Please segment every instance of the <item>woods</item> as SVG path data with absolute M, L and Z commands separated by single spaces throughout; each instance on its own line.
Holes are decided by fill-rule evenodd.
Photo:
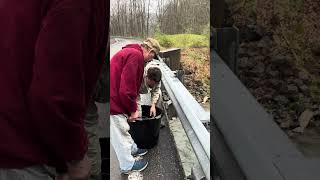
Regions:
M 134 0 L 124 1 L 116 0 L 116 1 L 111 8 L 111 12 L 110 23 L 111 24 L 110 31 L 111 35 L 117 35 L 122 36 L 126 35 L 133 36 L 139 36 L 139 35 L 143 37 L 144 35 L 149 33 L 150 15 L 150 0 Z
M 230 26 L 234 25 L 239 28 L 240 33 L 239 58 L 238 64 L 239 72 L 238 77 L 244 84 L 252 94 L 265 108 L 275 121 L 290 137 L 303 146 L 305 143 L 316 144 L 320 144 L 320 141 L 315 140 L 310 140 L 313 136 L 318 138 L 320 135 L 318 131 L 320 127 L 320 113 L 319 109 L 320 97 L 320 41 L 319 30 L 320 20 L 319 16 L 320 8 L 320 1 L 304 0 L 217 0 L 215 1 L 225 2 L 223 26 Z M 317 151 L 313 145 L 309 150 L 311 154 Z
M 205 29 L 209 29 L 210 7 L 210 1 L 206 0 L 127 0 L 116 0 L 111 4 L 110 31 L 111 35 L 117 36 L 145 37 L 154 35 L 157 32 L 168 34 L 190 33 L 197 34 L 201 34 Z

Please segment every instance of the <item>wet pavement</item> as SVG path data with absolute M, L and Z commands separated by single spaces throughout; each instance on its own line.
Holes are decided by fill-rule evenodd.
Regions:
M 177 154 L 177 152 L 173 138 L 168 128 L 168 123 L 167 126 L 161 129 L 160 132 L 158 145 L 151 149 L 149 151 L 144 157 L 144 159 L 147 159 L 149 163 L 147 168 L 141 173 L 144 180 L 179 180 L 184 179 L 183 172 Z M 111 180 L 125 180 L 129 177 L 126 175 L 121 175 L 119 169 L 119 165 L 114 150 L 110 146 L 110 152 L 111 158 L 110 160 Z

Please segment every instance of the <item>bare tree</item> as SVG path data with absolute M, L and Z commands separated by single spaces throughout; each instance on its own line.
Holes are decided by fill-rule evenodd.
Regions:
M 146 33 L 149 34 L 149 28 L 150 14 L 150 0 L 148 0 L 148 4 L 147 9 L 148 7 L 147 14 L 147 22 Z
M 201 33 L 204 27 L 209 24 L 209 6 L 210 0 L 157 0 L 157 8 L 153 14 L 150 12 L 151 6 L 151 0 L 114 0 L 115 4 L 112 9 L 110 18 L 111 24 L 110 30 L 112 35 L 129 36 L 136 36 L 145 37 L 150 36 L 150 32 L 154 32 L 157 26 L 162 33 L 170 34 L 187 33 L 185 32 L 196 33 Z M 156 21 L 151 22 L 151 19 Z

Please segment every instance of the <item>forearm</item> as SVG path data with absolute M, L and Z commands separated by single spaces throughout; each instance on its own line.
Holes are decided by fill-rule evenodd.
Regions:
M 158 101 L 160 97 L 161 92 L 160 87 L 157 87 L 151 90 L 151 104 L 156 104 Z

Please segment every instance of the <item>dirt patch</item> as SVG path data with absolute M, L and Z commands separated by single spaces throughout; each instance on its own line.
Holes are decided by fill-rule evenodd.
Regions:
M 280 50 L 277 44 L 276 36 L 265 35 L 260 37 L 259 39 L 243 41 L 240 45 L 239 54 L 239 78 L 258 101 L 258 102 L 264 106 L 268 113 L 272 115 L 276 123 L 298 144 L 302 146 L 305 143 L 310 144 L 310 141 L 306 142 L 307 136 L 311 139 L 316 139 L 313 144 L 319 144 L 320 133 L 315 129 L 320 129 L 320 102 L 319 98 L 320 90 L 320 77 L 318 72 L 320 72 L 319 63 L 314 60 L 306 61 L 302 64 L 297 59 L 289 50 L 282 49 Z M 318 149 L 319 145 L 314 146 Z
M 184 83 L 186 87 L 189 91 L 195 98 L 198 102 L 203 104 L 206 110 L 211 108 L 207 107 L 210 105 L 210 69 L 209 52 L 209 48 L 187 48 L 182 50 L 181 57 L 181 61 L 183 69 L 185 70 Z

